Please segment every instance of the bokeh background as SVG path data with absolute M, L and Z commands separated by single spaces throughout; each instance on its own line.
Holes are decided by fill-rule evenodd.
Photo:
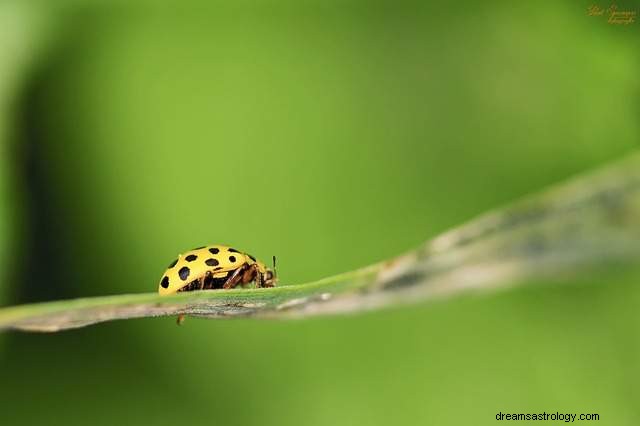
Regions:
M 178 252 L 207 243 L 229 243 L 266 260 L 277 254 L 282 284 L 302 283 L 391 257 L 481 213 L 634 150 L 640 142 L 640 23 L 613 25 L 586 12 L 592 2 L 519 2 L 271 1 L 196 2 L 50 2 L 4 1 L 0 3 L 0 306 L 75 297 L 155 291 L 159 277 Z M 281 425 L 495 424 L 497 412 L 549 412 L 600 413 L 602 424 L 630 425 L 640 423 L 636 389 L 640 376 L 640 292 L 636 275 L 614 274 L 609 278 L 563 286 L 539 286 L 355 316 L 290 321 L 192 320 L 177 328 L 171 318 L 120 321 L 53 335 L 6 333 L 0 336 L 0 416 L 4 425 L 51 424 L 80 425 L 148 424 Z M 640 11 L 639 4 L 617 2 L 619 8 Z

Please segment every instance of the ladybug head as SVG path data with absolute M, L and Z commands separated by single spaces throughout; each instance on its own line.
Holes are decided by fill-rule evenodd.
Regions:
M 264 275 L 264 282 L 266 286 L 275 286 L 276 282 L 277 282 L 276 267 L 276 259 L 274 255 L 273 258 L 273 270 L 266 267 L 266 271 Z

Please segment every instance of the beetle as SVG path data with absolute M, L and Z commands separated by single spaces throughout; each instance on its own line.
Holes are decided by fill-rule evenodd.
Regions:
M 273 258 L 274 266 L 273 270 L 267 267 L 253 256 L 224 245 L 210 245 L 196 248 L 179 255 L 169 266 L 161 278 L 158 288 L 159 295 L 167 295 L 181 292 L 208 289 L 230 289 L 253 282 L 257 288 L 268 287 L 274 287 L 277 281 L 275 270 L 275 255 Z

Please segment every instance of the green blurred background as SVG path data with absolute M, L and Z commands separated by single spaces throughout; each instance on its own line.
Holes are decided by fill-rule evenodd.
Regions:
M 394 256 L 478 214 L 634 150 L 640 139 L 640 23 L 613 25 L 586 13 L 591 2 L 455 2 L 329 1 L 191 2 L 59 2 L 4 1 L 0 3 L 0 208 L 0 305 L 119 293 L 155 291 L 159 277 L 178 252 L 207 243 L 229 243 L 264 259 L 277 254 L 282 284 L 302 283 Z M 294 321 L 190 320 L 181 328 L 170 318 L 114 322 L 54 335 L 3 334 L 0 338 L 0 416 L 2 425 L 44 424 L 371 425 L 405 424 L 494 425 L 496 412 L 549 412 L 600 413 L 602 424 L 640 424 L 636 390 L 640 375 L 640 331 L 638 274 L 617 274 L 570 286 L 538 286 L 432 304 L 351 316 Z M 618 3 L 619 7 L 640 11 L 640 5 Z

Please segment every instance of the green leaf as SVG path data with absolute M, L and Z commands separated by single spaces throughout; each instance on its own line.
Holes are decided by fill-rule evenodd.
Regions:
M 461 294 L 471 290 L 489 292 L 500 286 L 550 281 L 568 282 L 591 276 L 594 271 L 609 273 L 623 265 L 632 266 L 640 257 L 640 154 L 635 154 L 601 170 L 587 174 L 501 209 L 489 213 L 450 231 L 399 257 L 360 269 L 307 284 L 282 286 L 264 289 L 207 290 L 162 297 L 154 293 L 87 298 L 19 306 L 0 309 L 0 329 L 52 332 L 117 319 L 177 315 L 219 318 L 245 316 L 255 318 L 286 318 L 352 312 L 417 302 Z

